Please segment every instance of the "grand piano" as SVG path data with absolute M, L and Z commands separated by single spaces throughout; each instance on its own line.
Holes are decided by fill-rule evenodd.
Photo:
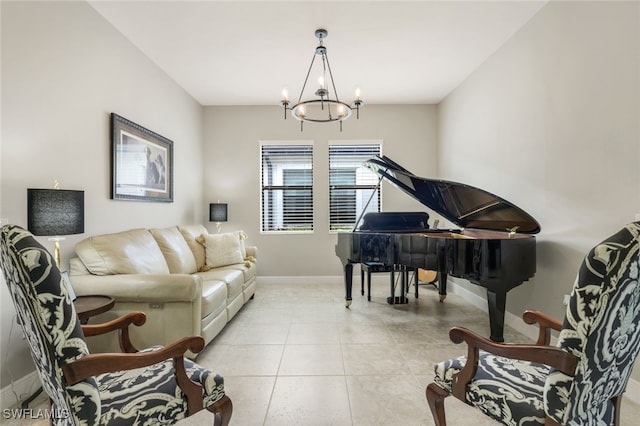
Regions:
M 444 301 L 448 276 L 458 277 L 486 288 L 490 327 L 490 339 L 499 342 L 504 342 L 503 336 L 506 296 L 508 291 L 534 276 L 536 269 L 536 251 L 535 234 L 541 230 L 537 221 L 522 209 L 503 199 L 479 188 L 456 182 L 418 177 L 385 156 L 378 156 L 365 162 L 365 166 L 426 206 L 460 229 L 430 229 L 428 223 L 416 222 L 415 217 L 429 217 L 424 212 L 401 212 L 367 213 L 364 226 L 357 224 L 353 232 L 340 232 L 335 250 L 344 267 L 346 299 L 346 307 L 350 306 L 352 298 L 352 281 L 353 265 L 357 263 L 376 262 L 393 267 L 419 268 L 437 271 L 440 302 Z

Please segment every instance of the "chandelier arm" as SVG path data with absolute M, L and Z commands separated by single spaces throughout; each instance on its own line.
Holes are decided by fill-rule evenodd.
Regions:
M 328 82 L 326 80 L 327 60 L 326 51 L 327 50 L 323 51 L 321 55 L 322 57 L 322 74 L 323 84 L 324 86 L 328 86 Z M 327 92 L 327 98 L 330 99 L 330 95 L 328 91 Z M 330 74 L 330 79 L 331 77 L 331 72 Z
M 331 82 L 335 96 L 336 101 L 339 101 L 339 98 L 338 93 L 336 89 L 332 73 L 328 57 L 325 53 L 325 55 L 323 55 L 326 60 L 327 68 L 328 68 Z
M 311 63 L 309 68 L 303 85 L 298 99 L 298 103 L 300 103 L 302 99 L 303 94 L 311 71 L 316 57 L 317 56 L 314 52 Z

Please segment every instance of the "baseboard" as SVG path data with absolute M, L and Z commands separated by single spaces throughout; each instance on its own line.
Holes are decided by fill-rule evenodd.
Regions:
M 259 276 L 255 278 L 259 281 L 259 285 L 290 284 L 299 284 L 309 281 L 316 283 L 326 280 L 326 284 L 332 284 L 343 283 L 344 278 L 341 276 Z M 356 281 L 354 277 L 354 286 L 355 288 Z M 359 287 L 359 274 L 357 282 Z
M 40 385 L 40 380 L 37 371 L 33 371 L 25 376 L 13 382 L 13 386 L 10 385 L 0 390 L 0 409 L 2 410 L 14 407 L 14 408 L 22 401 L 26 399 L 38 389 Z M 19 399 L 16 399 L 16 393 Z

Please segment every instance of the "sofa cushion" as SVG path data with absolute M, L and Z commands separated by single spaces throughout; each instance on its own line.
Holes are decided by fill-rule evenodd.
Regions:
M 241 264 L 235 264 L 226 266 L 227 269 L 235 269 L 243 272 L 244 281 L 247 283 L 253 279 L 254 279 L 257 274 L 257 264 L 254 262 L 245 262 Z
M 241 293 L 244 285 L 244 277 L 242 271 L 225 267 L 219 267 L 221 268 L 212 269 L 208 271 L 195 274 L 201 277 L 203 284 L 207 281 L 216 280 L 224 281 L 227 287 L 227 300 L 231 300 Z
M 226 305 L 227 293 L 227 287 L 225 282 L 217 280 L 209 280 L 203 281 L 202 294 L 202 318 L 212 314 L 217 315 L 218 313 L 223 311 Z
M 237 232 L 232 233 L 212 234 L 203 235 L 205 250 L 205 264 L 211 268 L 215 268 L 228 265 L 244 262 L 244 246 Z
M 171 274 L 191 274 L 197 271 L 196 261 L 193 253 L 189 247 L 182 234 L 177 227 L 172 227 L 161 229 L 151 229 L 150 232 L 156 241 L 165 258 Z
M 180 225 L 178 228 L 192 252 L 195 258 L 197 270 L 201 272 L 205 264 L 205 249 L 202 244 L 201 244 L 195 240 L 202 235 L 207 233 L 207 229 L 201 225 Z
M 95 236 L 84 239 L 75 246 L 76 252 L 91 274 L 98 275 L 129 274 L 169 274 L 167 263 L 158 245 L 150 233 L 144 229 L 134 229 L 118 233 Z

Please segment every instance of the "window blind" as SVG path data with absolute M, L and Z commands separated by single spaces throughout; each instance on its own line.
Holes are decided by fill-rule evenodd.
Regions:
M 367 202 L 371 197 L 371 201 L 366 208 L 366 212 L 380 212 L 380 193 L 376 190 L 378 182 L 378 176 L 363 165 L 364 162 L 380 154 L 381 150 L 380 144 L 363 144 L 361 145 L 329 145 L 329 205 L 330 231 L 352 230 L 356 221 L 360 216 L 365 208 Z
M 261 145 L 261 232 L 275 231 L 304 232 L 313 231 L 313 145 Z

